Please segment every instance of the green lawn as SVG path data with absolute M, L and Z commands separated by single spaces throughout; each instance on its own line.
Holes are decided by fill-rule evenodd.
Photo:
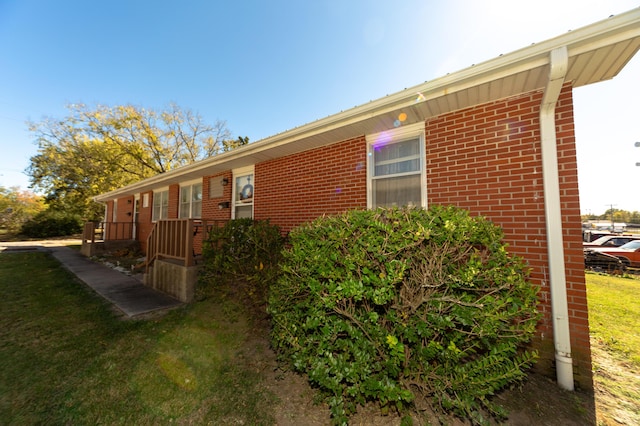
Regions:
M 586 278 L 587 285 L 594 379 L 594 384 L 596 391 L 596 402 L 599 424 L 640 424 L 640 379 L 636 373 L 640 368 L 640 278 L 625 278 L 587 273 Z
M 160 424 L 177 423 L 273 424 L 270 412 L 274 397 L 262 388 L 261 376 L 250 364 L 251 354 L 241 354 L 250 329 L 236 309 L 224 309 L 210 301 L 199 302 L 156 319 L 124 320 L 48 255 L 40 253 L 0 254 L 0 424 Z
M 0 425 L 44 424 L 125 424 L 148 425 L 175 423 L 192 424 L 274 424 L 275 397 L 267 388 L 258 365 L 261 353 L 245 343 L 252 328 L 239 308 L 227 301 L 223 306 L 207 299 L 154 319 L 125 320 L 45 253 L 0 254 Z M 592 334 L 603 347 L 631 371 L 640 368 L 640 280 L 592 274 L 586 274 Z M 615 397 L 640 406 L 638 386 L 630 381 L 614 381 L 602 382 Z
M 625 278 L 616 276 L 587 273 L 586 276 L 589 310 L 590 330 L 592 335 L 613 355 L 620 361 L 631 364 L 636 370 L 640 370 L 640 281 L 638 277 L 633 278 L 629 277 Z

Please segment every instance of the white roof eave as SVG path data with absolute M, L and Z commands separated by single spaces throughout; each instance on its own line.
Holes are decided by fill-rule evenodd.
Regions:
M 358 136 L 391 128 L 394 119 L 400 111 L 408 112 L 409 119 L 404 124 L 410 124 L 450 111 L 542 88 L 548 74 L 549 52 L 563 46 L 567 46 L 570 62 L 570 68 L 567 80 L 573 81 L 575 87 L 613 78 L 640 49 L 640 7 L 630 11 L 493 59 L 418 85 L 353 108 L 255 142 L 250 144 L 95 197 L 96 201 L 102 202 L 203 176 L 217 173 Z

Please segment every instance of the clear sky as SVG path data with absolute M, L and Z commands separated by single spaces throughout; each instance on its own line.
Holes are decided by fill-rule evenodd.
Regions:
M 208 0 L 120 0 L 98 1 L 76 0 L 0 0 L 0 185 L 27 188 L 30 182 L 24 172 L 37 148 L 24 122 L 48 117 L 61 118 L 67 116 L 66 104 L 75 103 L 116 105 L 131 104 L 148 108 L 163 108 L 172 102 L 201 114 L 207 123 L 225 119 L 234 136 L 246 136 L 255 141 L 490 59 L 640 6 L 639 0 L 440 0 L 312 0 L 230 1 Z M 640 57 L 639 53 L 614 80 L 575 89 L 574 93 L 582 213 L 602 214 L 611 204 L 620 209 L 640 211 L 640 150 L 633 143 L 640 140 Z

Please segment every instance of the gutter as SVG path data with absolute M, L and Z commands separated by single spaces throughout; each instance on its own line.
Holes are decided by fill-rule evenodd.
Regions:
M 555 111 L 557 102 L 565 80 L 568 68 L 568 48 L 564 46 L 555 49 L 550 52 L 550 69 L 542 101 L 540 113 L 540 127 L 546 226 L 548 247 L 549 273 L 557 381 L 559 386 L 566 390 L 574 390 L 573 367 L 571 352 L 568 308 L 564 259 L 563 230 L 562 224 L 561 205 L 557 151 L 557 141 L 555 119 Z

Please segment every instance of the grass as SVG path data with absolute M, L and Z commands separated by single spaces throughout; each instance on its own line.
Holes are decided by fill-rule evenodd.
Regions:
M 592 335 L 605 346 L 608 351 L 618 359 L 629 364 L 635 369 L 640 369 L 640 279 L 629 277 L 625 278 L 616 276 L 587 273 L 586 275 L 589 310 L 590 330 Z
M 224 304 L 207 299 L 159 317 L 136 320 L 124 320 L 105 302 L 80 283 L 46 253 L 5 253 L 0 255 L 0 425 L 40 424 L 130 424 L 143 425 L 176 423 L 195 424 L 274 424 L 275 396 L 267 389 L 259 362 L 262 352 L 250 345 L 252 324 L 246 323 L 244 311 L 227 300 Z M 616 372 L 637 371 L 640 364 L 640 307 L 638 299 L 640 280 L 593 274 L 586 275 L 593 338 L 625 368 Z M 622 401 L 619 405 L 635 415 L 628 424 L 640 416 L 640 385 L 633 375 L 600 373 L 607 371 L 596 356 L 594 377 L 599 386 L 606 388 L 612 401 Z
M 640 292 L 640 278 L 620 277 L 587 273 L 586 278 L 587 287 L 594 376 L 594 382 L 599 425 L 630 424 L 640 424 L 640 378 L 636 373 L 640 368 L 640 301 L 637 296 Z
M 204 423 L 273 424 L 273 419 L 269 414 L 275 398 L 262 387 L 262 376 L 250 363 L 253 354 L 241 353 L 247 350 L 243 344 L 250 333 L 250 325 L 243 321 L 243 315 L 230 316 L 210 299 L 169 313 L 161 318 L 141 320 L 124 320 L 45 253 L 17 253 L 0 256 L 0 400 L 0 424 L 129 424 Z

